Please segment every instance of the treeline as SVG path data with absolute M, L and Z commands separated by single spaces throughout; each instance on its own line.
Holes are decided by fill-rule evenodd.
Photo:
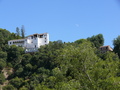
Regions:
M 16 39 L 17 37 L 16 33 L 11 33 L 7 30 L 3 29 L 0 29 L 0 79 L 0 83 L 2 87 L 3 90 L 119 90 L 120 88 L 120 58 L 119 60 L 120 52 L 120 36 L 113 40 L 114 47 L 114 51 L 112 52 L 107 52 L 103 54 L 101 53 L 100 52 L 98 48 L 104 44 L 104 39 L 102 34 L 94 35 L 96 36 L 88 37 L 87 39 L 83 39 L 75 40 L 77 41 L 71 43 L 69 42 L 67 43 L 60 40 L 51 42 L 47 45 L 43 46 L 41 46 L 38 52 L 32 53 L 24 53 L 24 49 L 22 47 L 18 47 L 14 45 L 10 46 L 7 45 L 7 41 L 11 39 Z M 6 71 L 7 75 L 4 75 Z

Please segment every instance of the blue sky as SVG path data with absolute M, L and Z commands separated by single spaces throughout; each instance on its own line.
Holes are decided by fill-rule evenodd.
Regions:
M 50 41 L 62 40 L 63 41 L 68 42 L 72 42 L 79 39 L 90 37 L 93 35 L 96 35 L 100 33 L 104 35 L 105 43 L 104 45 L 108 45 L 112 46 L 112 43 L 113 39 L 120 35 L 120 0 L 0 0 L 0 28 L 6 29 L 10 31 L 11 32 L 16 32 L 16 27 L 22 28 L 20 27 L 24 24 L 26 32 L 26 35 L 28 35 L 36 33 L 41 33 L 48 32 L 50 35 Z

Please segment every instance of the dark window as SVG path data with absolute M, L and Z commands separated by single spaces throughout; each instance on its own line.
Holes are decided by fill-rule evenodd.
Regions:
M 11 42 L 10 43 L 11 45 Z
M 31 39 L 33 39 L 33 36 L 31 36 Z
M 38 34 L 34 35 L 34 39 L 36 40 L 37 36 L 37 35 Z
M 36 44 L 35 47 L 36 49 Z
M 45 38 L 48 36 L 44 35 Z
M 37 37 L 37 35 L 34 35 L 34 37 Z
M 40 35 L 40 38 L 43 38 L 43 35 Z

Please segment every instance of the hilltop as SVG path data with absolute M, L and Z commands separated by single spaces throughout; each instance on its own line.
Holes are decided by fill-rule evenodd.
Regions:
M 86 38 L 88 39 L 80 39 L 73 42 L 62 42 L 62 40 L 55 41 L 51 42 L 48 44 L 40 47 L 38 51 L 39 52 L 30 53 L 26 53 L 24 52 L 24 48 L 15 46 L 15 45 L 10 46 L 7 44 L 8 40 L 24 38 L 16 33 L 12 33 L 5 29 L 0 29 L 0 79 L 1 89 L 4 90 L 116 90 L 120 88 L 119 82 L 120 80 L 120 66 L 119 68 L 120 62 L 119 55 L 119 51 L 118 46 L 120 45 L 118 41 L 120 40 L 118 36 L 113 43 L 114 45 L 113 52 L 109 51 L 105 53 L 101 53 L 99 49 L 99 47 L 104 45 L 104 38 L 102 34 L 94 35 L 91 37 Z

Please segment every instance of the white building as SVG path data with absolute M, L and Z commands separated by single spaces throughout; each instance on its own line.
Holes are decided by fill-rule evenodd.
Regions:
M 49 34 L 48 33 L 45 33 L 41 34 L 35 34 L 27 36 L 25 39 L 21 39 L 13 40 L 8 41 L 8 45 L 13 45 L 20 46 L 24 48 L 25 48 L 25 52 L 27 53 L 28 52 L 34 52 L 38 50 L 39 47 L 40 49 L 40 46 L 44 45 L 49 44 Z

